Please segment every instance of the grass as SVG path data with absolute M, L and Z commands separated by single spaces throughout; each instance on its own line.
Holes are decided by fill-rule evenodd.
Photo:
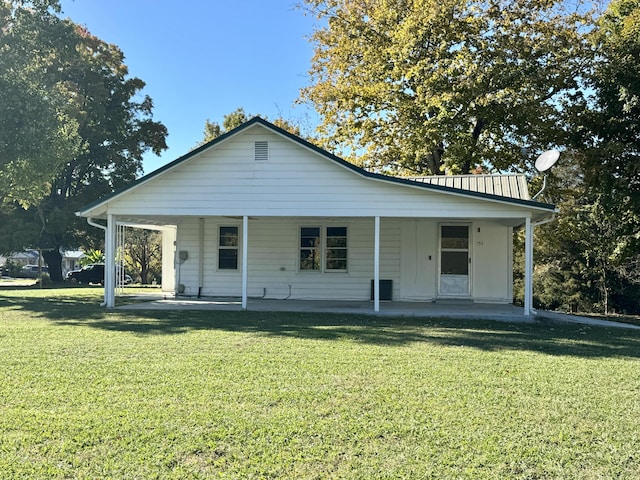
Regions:
M 16 478 L 468 478 L 561 479 L 640 478 L 640 334 L 633 331 L 577 326 L 310 314 L 240 312 L 106 312 L 98 307 L 101 289 L 55 289 L 17 288 L 0 290 L 0 478 Z

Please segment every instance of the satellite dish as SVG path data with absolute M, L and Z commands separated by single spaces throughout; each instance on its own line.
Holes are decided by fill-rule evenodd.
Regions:
M 535 162 L 535 168 L 540 172 L 544 172 L 550 169 L 557 161 L 561 153 L 557 150 L 553 149 L 544 152 L 539 156 Z
M 551 168 L 557 161 L 559 157 L 560 153 L 558 150 L 553 149 L 544 152 L 539 156 L 535 162 L 535 167 L 540 173 L 545 172 Z M 531 198 L 534 200 L 543 193 L 546 187 L 547 176 L 545 173 L 544 177 L 542 189 L 538 193 Z

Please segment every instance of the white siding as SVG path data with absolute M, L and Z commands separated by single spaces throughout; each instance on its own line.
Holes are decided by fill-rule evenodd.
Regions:
M 370 297 L 370 283 L 373 276 L 373 219 L 354 218 L 346 219 L 324 218 L 317 219 L 301 218 L 263 218 L 249 219 L 249 231 L 248 260 L 249 264 L 248 293 L 250 297 L 310 299 L 365 300 Z M 346 226 L 348 230 L 348 272 L 317 272 L 299 271 L 298 265 L 299 251 L 299 226 Z M 219 226 L 241 226 L 241 221 L 219 217 L 205 219 L 204 252 L 204 276 L 201 294 L 207 296 L 236 297 L 241 295 L 241 256 L 238 265 L 238 270 L 221 270 L 217 268 L 217 234 Z M 184 285 L 186 295 L 197 296 L 199 288 L 199 219 L 194 219 L 183 222 L 178 228 L 178 249 L 188 251 L 188 259 L 178 267 L 179 283 Z M 383 219 L 381 227 L 381 278 L 394 280 L 394 289 L 398 286 L 400 271 L 400 221 Z M 394 290 L 394 297 L 399 293 Z
M 392 184 L 363 177 L 357 173 L 287 139 L 256 125 L 248 130 L 197 155 L 109 202 L 109 212 L 117 215 L 168 216 L 248 216 L 365 217 L 379 215 L 383 217 L 401 217 L 489 218 L 496 217 L 521 218 L 527 215 L 528 209 L 513 204 L 487 201 L 467 196 L 428 191 L 423 188 Z M 256 140 L 269 140 L 269 161 L 254 161 L 254 144 Z
M 373 248 L 374 222 L 372 218 L 279 218 L 262 217 L 249 219 L 248 267 L 248 297 L 262 297 L 270 299 L 303 299 L 366 300 L 370 298 L 371 280 L 373 276 Z M 392 279 L 393 285 L 392 299 L 399 301 L 430 301 L 437 297 L 438 233 L 438 222 L 433 220 L 388 219 L 383 218 L 381 222 L 381 244 L 380 279 Z M 494 222 L 475 221 L 471 226 L 472 258 L 472 297 L 477 301 L 511 303 L 511 228 Z M 312 272 L 299 270 L 299 230 L 300 226 L 346 226 L 348 230 L 348 272 Z M 217 263 L 218 227 L 223 226 L 237 226 L 241 237 L 241 220 L 222 217 L 204 219 L 204 247 L 202 296 L 237 297 L 241 295 L 241 244 L 237 270 L 219 270 Z M 182 222 L 178 230 L 178 249 L 188 251 L 188 259 L 178 267 L 179 282 L 185 286 L 184 294 L 194 296 L 199 292 L 199 266 L 200 236 L 198 218 Z

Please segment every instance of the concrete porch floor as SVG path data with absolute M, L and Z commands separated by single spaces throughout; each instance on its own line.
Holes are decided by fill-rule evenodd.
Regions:
M 623 323 L 600 320 L 554 312 L 539 311 L 535 316 L 528 317 L 524 315 L 524 309 L 513 305 L 476 303 L 465 301 L 409 302 L 381 302 L 379 314 L 374 312 L 373 302 L 364 301 L 278 300 L 249 298 L 247 306 L 247 311 L 278 312 L 318 312 L 405 317 L 425 317 L 485 319 L 514 322 L 534 322 L 539 319 L 601 326 L 640 329 L 640 327 Z M 209 297 L 195 298 L 154 295 L 142 295 L 130 297 L 123 297 L 137 301 L 116 307 L 119 310 L 204 310 L 241 311 L 241 300 L 237 298 L 213 298 Z

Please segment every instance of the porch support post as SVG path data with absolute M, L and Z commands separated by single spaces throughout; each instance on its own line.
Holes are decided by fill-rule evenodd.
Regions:
M 244 214 L 243 218 L 242 229 L 242 309 L 245 310 L 247 309 L 247 296 L 248 274 L 248 216 Z
M 379 275 L 380 263 L 380 217 L 375 215 L 374 226 L 374 312 L 380 312 L 380 307 Z
M 532 285 L 533 267 L 533 230 L 530 217 L 525 218 L 525 256 L 524 289 L 524 315 L 529 317 L 532 313 L 533 291 Z
M 201 296 L 204 284 L 203 280 L 204 278 L 204 255 L 205 247 L 204 243 L 205 231 L 205 222 L 204 218 L 199 218 L 199 240 L 198 263 L 198 298 L 202 297 Z
M 107 308 L 115 308 L 115 271 L 116 237 L 116 220 L 114 214 L 107 214 L 107 224 L 105 234 L 105 273 L 104 271 L 105 304 Z

